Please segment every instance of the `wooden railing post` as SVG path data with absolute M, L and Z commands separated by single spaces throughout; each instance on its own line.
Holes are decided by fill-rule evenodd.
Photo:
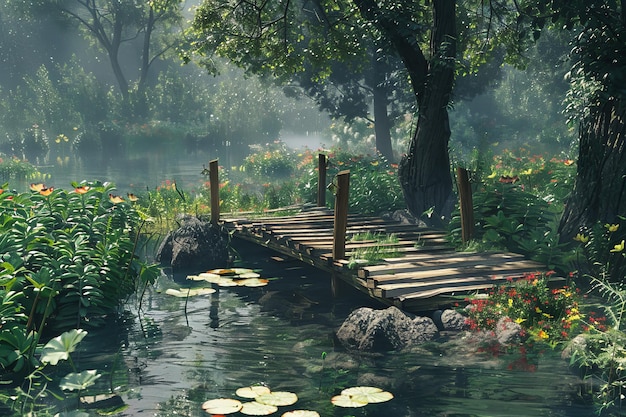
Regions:
M 333 244 L 333 250 L 332 252 L 333 260 L 345 259 L 345 248 L 348 212 L 349 192 L 349 183 L 350 171 L 348 170 L 337 173 L 337 184 L 335 198 L 334 221 Z
M 319 207 L 326 207 L 326 178 L 327 168 L 326 155 L 321 153 L 318 156 L 318 182 L 317 205 Z
M 465 168 L 457 167 L 457 180 L 460 202 L 460 211 L 462 234 L 462 239 L 463 243 L 467 243 L 472 238 L 474 225 L 473 204 L 472 194 L 468 171 Z
M 217 159 L 209 161 L 209 173 L 210 189 L 211 211 L 211 222 L 213 225 L 217 225 L 219 221 L 220 215 L 220 207 L 219 184 L 218 160 Z

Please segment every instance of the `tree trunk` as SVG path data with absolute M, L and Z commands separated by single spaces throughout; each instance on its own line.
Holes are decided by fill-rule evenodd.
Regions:
M 568 200 L 559 227 L 561 242 L 568 242 L 578 233 L 584 233 L 598 223 L 619 223 L 618 216 L 626 216 L 626 106 L 613 98 L 591 109 L 591 114 L 581 123 L 579 137 L 580 141 L 577 172 L 574 188 Z
M 407 206 L 411 213 L 419 217 L 428 212 L 426 221 L 434 225 L 440 224 L 442 218 L 448 217 L 452 208 L 449 201 L 452 190 L 452 182 L 448 149 L 450 130 L 447 108 L 454 80 L 456 45 L 456 31 L 455 0 L 433 0 L 434 29 L 431 38 L 432 57 L 428 64 L 428 76 L 424 78 L 423 91 L 415 91 L 418 98 L 418 115 L 417 128 L 411 141 L 408 153 L 402 158 L 399 169 L 399 176 Z
M 388 100 L 386 88 L 380 84 L 373 87 L 374 124 L 376 140 L 376 150 L 389 161 L 393 162 L 395 160 L 392 147 L 390 129 L 391 131 L 391 124 L 388 112 Z

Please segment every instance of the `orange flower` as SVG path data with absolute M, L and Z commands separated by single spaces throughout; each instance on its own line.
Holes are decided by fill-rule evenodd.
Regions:
M 42 183 L 31 183 L 30 186 L 31 191 L 40 192 L 41 190 L 46 188 L 44 184 Z
M 121 203 L 124 202 L 124 199 L 119 196 L 111 194 L 109 194 L 109 198 L 112 203 L 115 204 Z
M 40 190 L 39 191 L 40 194 L 44 196 L 48 196 L 54 191 L 54 187 L 50 187 L 46 188 L 45 187 Z
M 565 159 L 563 163 L 567 166 L 569 166 L 573 164 L 574 164 L 575 161 L 570 159 Z
M 78 187 L 77 187 L 73 190 L 78 194 L 83 194 L 87 193 L 90 189 L 90 187 L 88 186 L 80 186 Z
M 134 202 L 138 201 L 138 197 L 135 194 L 131 193 L 127 193 L 128 199 L 132 202 Z

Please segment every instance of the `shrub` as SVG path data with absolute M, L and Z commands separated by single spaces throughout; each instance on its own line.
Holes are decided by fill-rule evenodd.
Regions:
M 542 275 L 528 274 L 523 279 L 515 280 L 510 279 L 509 284 L 499 286 L 490 291 L 487 298 L 476 298 L 469 300 L 470 304 L 468 311 L 468 323 L 472 330 L 494 330 L 496 324 L 501 317 L 507 317 L 519 324 L 524 328 L 528 336 L 535 340 L 549 343 L 553 345 L 569 339 L 579 331 L 581 316 L 579 308 L 580 298 L 579 292 L 572 285 L 556 289 L 549 286 L 549 274 Z

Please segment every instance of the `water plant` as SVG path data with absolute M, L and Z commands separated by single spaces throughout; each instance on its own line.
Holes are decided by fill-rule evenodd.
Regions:
M 3 325 L 0 328 L 0 377 L 3 383 L 21 387 L 23 381 L 27 381 L 27 397 L 36 380 L 45 387 L 46 376 L 40 370 L 40 363 L 54 363 L 56 359 L 44 351 L 43 359 L 37 359 L 36 353 L 41 340 L 69 329 L 80 329 L 100 326 L 108 316 L 116 315 L 121 305 L 138 287 L 154 281 L 159 274 L 159 267 L 141 261 L 136 255 L 141 227 L 145 219 L 124 199 L 114 194 L 114 185 L 94 181 L 72 184 L 70 191 L 48 187 L 42 184 L 31 184 L 31 191 L 20 193 L 6 191 L 0 194 L 0 292 Z M 67 336 L 59 342 L 64 346 L 74 346 L 83 333 L 77 333 L 74 342 L 66 344 Z M 69 379 L 68 384 L 83 378 L 78 376 Z

